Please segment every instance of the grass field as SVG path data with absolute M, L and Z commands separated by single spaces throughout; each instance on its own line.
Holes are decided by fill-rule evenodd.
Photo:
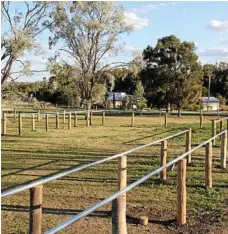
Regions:
M 211 136 L 211 120 L 216 117 L 205 117 L 203 129 L 199 129 L 199 117 L 182 117 L 170 116 L 167 129 L 163 128 L 164 117 L 135 117 L 135 127 L 130 127 L 130 117 L 106 117 L 106 125 L 101 127 L 101 117 L 95 116 L 91 128 L 85 128 L 85 121 L 81 115 L 78 121 L 78 126 L 68 130 L 67 120 L 65 126 L 60 119 L 60 129 L 55 129 L 55 120 L 54 115 L 50 120 L 50 131 L 46 133 L 43 118 L 36 126 L 37 131 L 31 131 L 31 118 L 23 118 L 23 135 L 18 137 L 17 123 L 13 118 L 7 121 L 7 135 L 2 137 L 2 189 L 38 178 L 74 166 L 91 162 L 176 133 L 191 127 L 192 131 L 192 143 L 194 147 Z M 228 233 L 228 170 L 219 168 L 220 141 L 217 139 L 217 145 L 213 149 L 213 188 L 208 190 L 204 189 L 204 148 L 192 153 L 192 165 L 187 168 L 187 226 L 178 226 L 175 221 L 176 211 L 176 169 L 167 173 L 167 182 L 161 183 L 158 176 L 154 177 L 127 193 L 127 219 L 128 233 Z M 117 190 L 117 159 L 104 164 L 96 166 L 78 173 L 74 173 L 61 179 L 45 184 L 43 190 L 43 209 L 42 232 L 46 231 L 75 214 L 110 195 Z M 29 203 L 29 190 L 9 197 L 2 199 L 2 233 L 28 233 Z M 159 159 L 160 145 L 155 145 L 128 155 L 127 170 L 128 183 L 135 181 L 147 173 L 159 167 Z M 90 234 L 111 233 L 111 205 L 106 205 L 87 217 L 65 229 L 63 233 L 86 233 Z M 168 162 L 185 151 L 185 136 L 180 136 L 168 142 Z M 149 217 L 149 226 L 142 226 L 138 224 L 138 219 L 142 214 Z

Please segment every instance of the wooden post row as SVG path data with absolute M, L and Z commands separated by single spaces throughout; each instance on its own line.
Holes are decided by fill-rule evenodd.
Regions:
M 181 159 L 183 160 L 178 161 L 177 170 L 177 218 L 178 224 L 182 225 L 186 224 L 186 159 Z
M 3 112 L 2 121 L 2 126 L 3 124 L 2 131 L 2 135 L 6 135 L 7 127 L 6 123 L 7 124 L 6 122 L 7 120 L 6 112 Z
M 165 113 L 165 120 L 164 125 L 166 129 L 167 127 L 167 113 Z
M 68 129 L 70 130 L 72 125 L 71 124 L 71 113 L 69 113 L 68 116 Z
M 74 115 L 74 127 L 77 127 L 78 126 L 77 121 L 77 112 L 75 112 Z
M 112 205 L 112 234 L 127 234 L 126 215 L 126 193 L 123 194 L 116 198 L 118 199 L 113 200 Z M 118 188 L 119 190 L 125 188 L 127 185 L 127 168 L 126 170 L 127 164 L 127 156 L 123 156 L 119 158 L 118 159 Z
M 131 125 L 133 128 L 135 124 L 134 117 L 134 112 L 132 112 Z
M 103 112 L 102 115 L 102 126 L 106 125 L 105 124 L 105 112 Z
M 213 138 L 216 134 L 216 124 L 215 120 L 212 120 L 212 136 Z M 213 145 L 214 147 L 216 143 L 215 139 L 212 141 Z
M 48 132 L 48 114 L 46 114 L 45 122 L 46 132 Z
M 191 141 L 192 131 L 190 127 L 188 132 L 186 132 L 186 152 L 190 151 L 191 149 Z M 187 164 L 190 164 L 191 162 L 191 154 L 188 154 L 187 159 Z
M 30 189 L 30 210 L 29 229 L 29 233 L 32 234 L 41 234 L 41 230 L 42 208 L 42 191 L 43 185 L 39 185 Z
M 89 110 L 87 111 L 86 112 L 86 126 L 89 127 L 90 125 L 90 114 Z
M 160 167 L 165 165 L 167 161 L 167 140 L 165 140 L 161 142 L 160 158 Z M 167 180 L 166 179 L 166 168 L 164 169 L 160 172 L 160 179 L 163 181 Z
M 36 115 L 32 114 L 32 131 L 35 131 L 35 116 Z
M 19 134 L 21 137 L 22 133 L 22 117 L 20 113 L 18 115 L 18 126 Z
M 56 129 L 59 129 L 59 113 L 57 111 L 56 116 Z
M 221 157 L 220 164 L 221 168 L 225 169 L 226 167 L 227 150 L 227 132 L 228 132 L 226 129 L 224 134 L 222 134 L 221 139 Z
M 207 188 L 211 188 L 212 186 L 212 143 L 211 141 L 207 143 L 205 149 L 205 185 Z

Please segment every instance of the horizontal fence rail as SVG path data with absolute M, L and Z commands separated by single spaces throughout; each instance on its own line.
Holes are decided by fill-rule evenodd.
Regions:
M 112 195 L 97 203 L 93 205 L 76 215 L 72 217 L 53 228 L 46 232 L 44 233 L 47 234 L 53 234 L 58 232 L 64 229 L 73 223 L 79 220 L 95 211 L 97 209 L 109 203 L 121 195 L 124 194 L 132 189 L 138 185 L 144 182 L 151 177 L 159 173 L 163 170 L 173 165 L 179 161 L 185 158 L 190 154 L 209 143 L 212 145 L 211 142 L 216 138 L 224 134 L 228 134 L 226 130 L 219 133 L 215 136 L 207 140 L 176 158 L 171 161 L 171 162 L 167 163 L 159 168 L 149 173 L 143 177 L 127 186 L 125 188 L 121 189 L 117 192 L 113 193 Z
M 55 180 L 68 175 L 74 172 L 78 172 L 93 166 L 98 165 L 103 163 L 123 156 L 133 152 L 137 151 L 146 147 L 154 145 L 160 143 L 165 140 L 168 140 L 186 133 L 190 131 L 189 129 L 183 131 L 167 137 L 152 142 L 129 150 L 109 157 L 81 166 L 77 166 L 70 169 L 53 174 L 37 180 L 17 186 L 11 188 L 5 189 L 1 191 L 1 196 L 2 198 L 8 196 L 21 192 L 36 186 L 44 184 L 53 180 Z

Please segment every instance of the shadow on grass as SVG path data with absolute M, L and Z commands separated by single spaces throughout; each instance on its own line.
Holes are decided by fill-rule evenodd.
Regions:
M 84 210 L 72 209 L 63 209 L 53 208 L 43 207 L 42 209 L 42 213 L 45 214 L 64 215 L 76 215 L 83 211 Z M 30 212 L 30 208 L 29 206 L 15 205 L 8 205 L 2 204 L 1 208 L 3 212 L 4 211 L 21 212 Z M 112 212 L 110 211 L 94 211 L 94 212 L 86 216 L 91 217 L 98 217 L 109 218 L 112 216 Z M 151 219 L 150 218 L 149 223 L 162 225 L 165 227 L 167 227 L 171 225 L 176 222 L 176 219 L 164 220 L 165 221 L 159 220 Z M 126 216 L 127 220 L 127 223 L 135 224 L 139 224 L 139 219 L 128 215 Z

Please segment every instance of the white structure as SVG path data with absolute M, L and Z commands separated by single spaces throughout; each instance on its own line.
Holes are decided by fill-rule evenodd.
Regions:
M 201 97 L 200 100 L 200 104 L 202 105 L 202 109 L 205 110 L 217 110 L 215 111 L 219 110 L 219 101 L 220 103 L 219 99 L 218 99 L 214 97 Z

